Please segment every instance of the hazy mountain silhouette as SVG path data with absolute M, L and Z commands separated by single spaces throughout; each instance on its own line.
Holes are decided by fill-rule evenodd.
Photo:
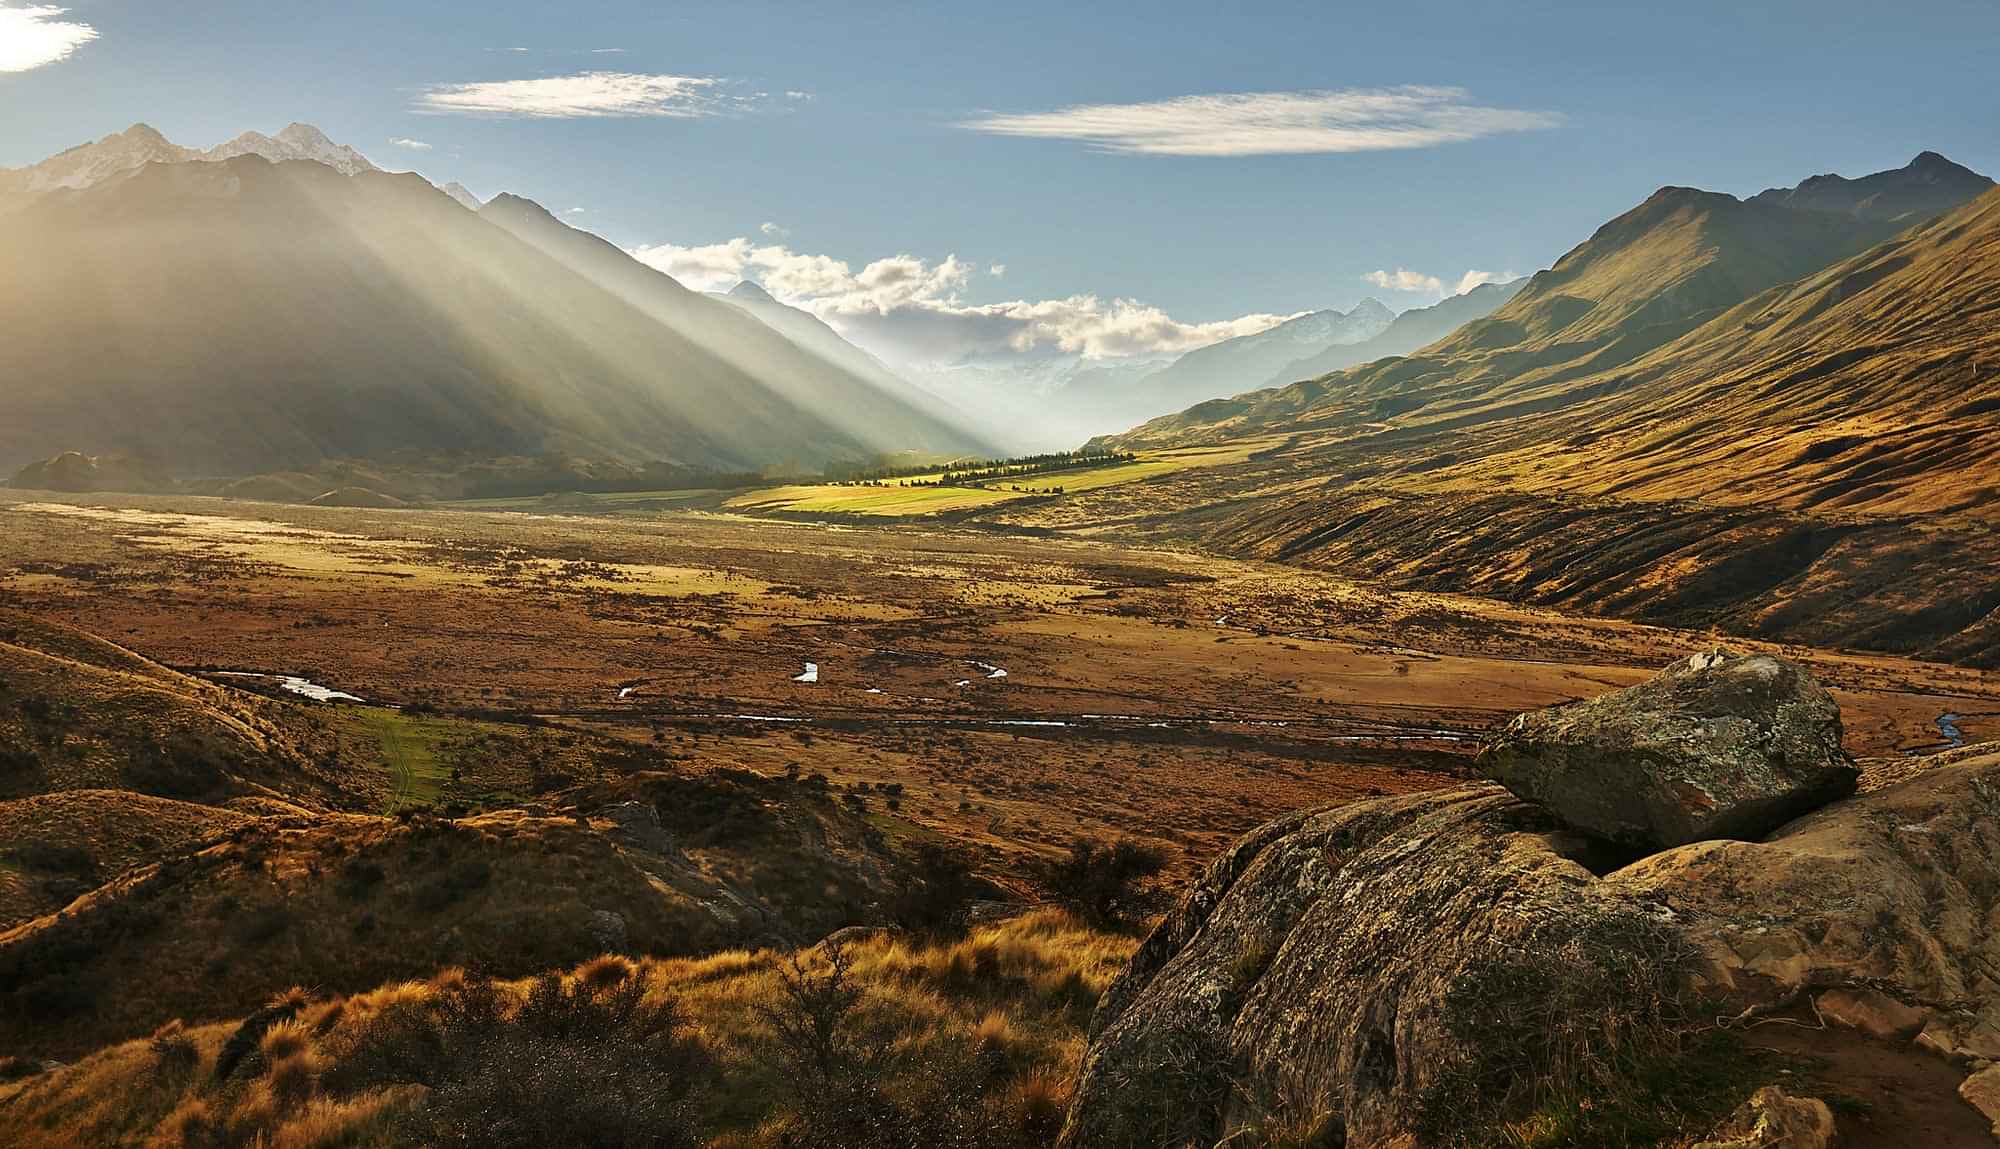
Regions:
M 1520 278 L 1506 283 L 1486 283 L 1433 305 L 1404 311 L 1382 332 L 1362 342 L 1331 346 L 1309 357 L 1286 365 L 1264 382 L 1264 386 L 1282 386 L 1290 382 L 1317 377 L 1336 370 L 1392 356 L 1407 355 L 1452 333 L 1467 322 L 1487 316 L 1515 296 L 1527 281 Z
M 0 263 L 40 271 L 0 281 L 0 328 L 8 331 L 9 385 L 0 395 L 0 466 L 12 467 L 70 449 L 156 459 L 184 476 L 303 469 L 326 460 L 415 453 L 470 458 L 548 453 L 738 469 L 787 460 L 806 464 L 914 447 L 959 451 L 977 448 L 975 437 L 817 359 L 730 306 L 689 291 L 609 245 L 508 196 L 476 216 L 418 177 L 365 171 L 351 177 L 321 163 L 272 163 L 250 155 L 216 163 L 150 163 L 124 178 L 34 197 L 0 219 Z

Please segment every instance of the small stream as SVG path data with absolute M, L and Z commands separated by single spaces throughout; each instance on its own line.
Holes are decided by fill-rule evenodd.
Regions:
M 215 676 L 222 677 L 276 681 L 280 689 L 317 702 L 331 702 L 342 701 L 365 703 L 365 699 L 353 694 L 333 689 L 302 677 L 287 675 L 275 675 L 256 672 L 228 671 L 217 671 Z

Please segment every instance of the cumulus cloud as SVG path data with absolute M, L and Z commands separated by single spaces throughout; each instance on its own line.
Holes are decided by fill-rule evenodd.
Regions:
M 1083 294 L 1057 299 L 970 304 L 960 294 L 978 268 L 954 254 L 934 262 L 906 253 L 875 260 L 856 271 L 847 261 L 741 238 L 697 247 L 666 244 L 638 247 L 631 254 L 697 290 L 718 292 L 746 279 L 755 280 L 778 299 L 812 311 L 876 353 L 905 362 L 947 362 L 982 353 L 1054 351 L 1093 359 L 1177 352 L 1273 327 L 1290 316 L 1256 314 L 1208 323 L 1185 323 L 1142 301 Z M 987 274 L 1003 274 L 1005 265 L 992 264 Z
M 401 149 L 417 151 L 431 151 L 434 146 L 429 143 L 418 139 L 403 137 L 396 137 L 388 140 L 391 145 Z
M 755 98 L 731 94 L 722 78 L 593 71 L 570 75 L 518 80 L 432 85 L 417 98 L 416 107 L 425 112 L 540 118 L 653 117 L 693 118 L 719 115 L 748 108 Z
M 1464 294 L 1484 284 L 1497 282 L 1501 283 L 1508 282 L 1516 278 L 1511 272 L 1498 274 L 1479 270 L 1468 270 L 1461 277 L 1455 289 L 1455 294 Z
M 1394 271 L 1376 270 L 1363 275 L 1363 280 L 1381 289 L 1400 292 L 1425 293 L 1443 295 L 1442 281 L 1436 276 L 1423 274 L 1399 267 Z
M 987 113 L 962 123 L 961 127 L 996 135 L 1077 140 L 1103 151 L 1132 154 L 1195 156 L 1236 156 L 1352 152 L 1430 147 L 1503 133 L 1550 128 L 1562 122 L 1556 113 L 1487 107 L 1471 103 L 1466 90 L 1455 87 L 1409 85 L 1389 88 L 1193 95 L 1146 103 L 1075 105 L 1042 113 Z
M 1516 277 L 1511 272 L 1498 274 L 1479 270 L 1468 270 L 1448 289 L 1445 281 L 1437 276 L 1398 267 L 1394 271 L 1378 270 L 1362 275 L 1363 281 L 1387 291 L 1430 295 L 1441 299 L 1447 296 L 1464 294 L 1486 283 L 1510 281 Z
M 81 46 L 98 38 L 98 32 L 89 24 L 59 19 L 68 9 L 47 5 L 15 6 L 0 3 L 0 72 L 22 72 L 66 60 Z
M 990 265 L 988 269 L 988 274 L 993 277 L 1000 278 L 1005 276 L 1007 269 L 1007 264 L 997 262 Z
M 766 221 L 759 225 L 759 232 L 767 237 L 776 238 L 784 238 L 790 235 L 789 230 L 772 221 Z

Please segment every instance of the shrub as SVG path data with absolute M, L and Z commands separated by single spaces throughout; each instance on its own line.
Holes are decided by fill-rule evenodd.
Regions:
M 1109 845 L 1087 838 L 1075 838 L 1066 857 L 1041 865 L 1038 875 L 1042 883 L 1055 898 L 1070 905 L 1094 925 L 1106 926 L 1149 909 L 1148 893 L 1143 884 L 1166 868 L 1167 854 L 1157 847 L 1122 839 Z
M 455 864 L 447 870 L 416 886 L 411 893 L 412 901 L 416 908 L 427 913 L 438 912 L 456 903 L 469 894 L 488 885 L 493 875 L 490 864 L 481 859 L 469 859 Z
M 861 1059 L 845 1030 L 845 1022 L 861 1000 L 861 989 L 851 981 L 852 961 L 845 944 L 833 943 L 821 947 L 828 958 L 824 971 L 814 971 L 797 952 L 778 971 L 781 990 L 775 1002 L 761 1003 L 755 1009 L 775 1035 L 779 1054 L 807 1088 L 822 1092 L 858 1068 Z
M 276 938 L 288 930 L 292 923 L 292 915 L 289 908 L 279 903 L 270 903 L 253 909 L 236 918 L 232 926 L 232 932 L 239 943 L 247 947 L 259 946 Z
M 357 856 L 343 865 L 336 883 L 336 889 L 342 896 L 352 900 L 359 900 L 369 896 L 386 877 L 385 869 L 377 862 Z
M 167 1022 L 154 1031 L 149 1040 L 149 1046 L 156 1059 L 156 1071 L 163 1076 L 174 1076 L 193 1068 L 199 1062 L 199 1051 L 194 1041 L 184 1030 L 183 1024 L 178 1018 Z
M 427 1103 L 413 1118 L 421 1144 L 499 1149 L 595 1149 L 601 1145 L 677 1149 L 698 1145 L 688 1103 L 704 1065 L 699 1045 L 686 1034 L 681 1012 L 672 1000 L 648 1000 L 644 980 L 633 976 L 606 990 L 549 973 L 536 981 L 518 1007 L 489 978 L 467 977 L 428 996 L 393 1002 L 362 1026 L 353 1049 L 328 1079 L 328 1086 L 347 1092 L 378 1085 L 422 1085 L 430 1091 Z
M 955 936 L 965 930 L 970 904 L 984 886 L 973 876 L 970 864 L 962 854 L 938 843 L 924 842 L 916 847 L 910 860 L 899 875 L 898 888 L 888 908 L 893 920 L 911 930 L 934 936 Z

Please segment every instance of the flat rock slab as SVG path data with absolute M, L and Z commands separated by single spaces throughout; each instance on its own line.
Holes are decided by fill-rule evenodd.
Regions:
M 1579 832 L 1629 848 L 1659 850 L 1706 839 L 1759 839 L 1786 822 L 1854 791 L 1859 772 L 1843 748 L 1839 706 L 1803 667 L 1777 656 L 1716 650 L 1685 659 L 1640 686 L 1516 717 L 1482 750 L 1480 767 L 1514 794 L 1543 806 Z

